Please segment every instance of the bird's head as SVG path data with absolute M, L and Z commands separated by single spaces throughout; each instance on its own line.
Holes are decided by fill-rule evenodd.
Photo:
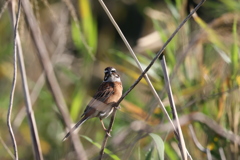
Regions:
M 104 78 L 104 82 L 121 82 L 121 81 L 120 77 L 115 68 L 111 67 L 107 67 L 107 69 L 106 67 L 104 71 L 105 75 Z

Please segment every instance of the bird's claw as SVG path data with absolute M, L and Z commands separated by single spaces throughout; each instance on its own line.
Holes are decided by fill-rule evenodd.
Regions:
M 109 137 L 112 137 L 110 133 L 106 132 Z
M 104 129 L 106 133 L 109 137 L 112 137 L 110 133 L 112 131 L 111 129 L 109 133 L 107 129 Z
M 115 109 L 121 109 L 121 107 L 119 106 L 115 106 Z

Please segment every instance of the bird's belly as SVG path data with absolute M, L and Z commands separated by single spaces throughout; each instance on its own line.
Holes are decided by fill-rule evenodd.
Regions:
M 113 111 L 113 107 L 112 106 L 108 106 L 108 109 L 104 111 L 99 112 L 99 118 L 104 119 L 102 118 L 107 118 Z

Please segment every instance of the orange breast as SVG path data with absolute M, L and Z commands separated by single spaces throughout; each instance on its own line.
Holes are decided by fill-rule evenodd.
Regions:
M 112 96 L 111 94 L 111 98 L 108 99 L 106 103 L 108 104 L 109 103 L 116 102 L 121 98 L 122 94 L 122 89 L 123 91 L 122 84 L 121 82 L 114 82 L 114 87 L 113 88 L 114 92 Z

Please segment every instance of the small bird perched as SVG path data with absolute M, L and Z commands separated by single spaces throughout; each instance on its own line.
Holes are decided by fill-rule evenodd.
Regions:
M 105 72 L 104 80 L 99 87 L 98 90 L 93 97 L 89 103 L 84 111 L 84 112 L 81 117 L 82 117 L 75 125 L 66 135 L 63 139 L 63 141 L 67 139 L 74 130 L 75 130 L 82 124 L 87 120 L 94 117 L 99 117 L 100 120 L 104 130 L 107 131 L 102 120 L 104 118 L 108 117 L 113 111 L 113 105 L 121 98 L 122 94 L 122 90 L 123 90 L 121 81 L 120 77 L 115 68 L 111 67 L 107 67 L 106 69 L 105 67 L 104 74 Z

